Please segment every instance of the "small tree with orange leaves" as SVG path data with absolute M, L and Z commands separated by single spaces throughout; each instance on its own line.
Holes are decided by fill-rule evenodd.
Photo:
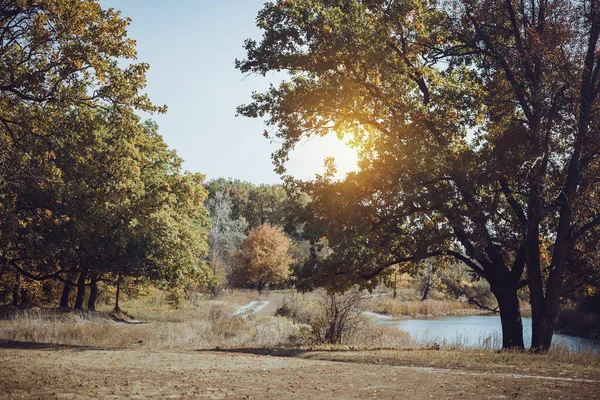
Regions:
M 234 264 L 231 274 L 230 279 L 234 286 L 251 286 L 256 288 L 260 294 L 267 285 L 281 284 L 288 278 L 290 271 L 290 266 L 293 260 L 289 253 L 291 241 L 279 226 L 271 226 L 268 222 L 251 230 L 233 257 Z

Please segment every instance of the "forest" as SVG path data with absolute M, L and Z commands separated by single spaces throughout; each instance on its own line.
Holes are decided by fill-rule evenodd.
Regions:
M 28 311 L 127 318 L 127 305 L 138 299 L 164 298 L 173 309 L 197 308 L 257 291 L 249 305 L 276 295 L 283 299 L 275 314 L 294 326 L 286 345 L 341 344 L 345 337 L 359 337 L 357 303 L 371 297 L 370 310 L 395 315 L 409 287 L 411 305 L 435 300 L 472 313 L 491 312 L 500 314 L 502 350 L 549 353 L 556 333 L 581 324 L 578 336 L 600 339 L 600 252 L 600 0 L 277 0 L 265 3 L 255 20 L 262 36 L 242 42 L 244 57 L 230 61 L 242 76 L 286 72 L 284 82 L 253 93 L 247 104 L 231 104 L 231 114 L 265 121 L 265 137 L 277 146 L 271 161 L 282 183 L 260 184 L 229 177 L 207 179 L 203 173 L 184 171 L 182 158 L 167 144 L 153 118 L 168 112 L 167 105 L 156 104 L 145 94 L 149 65 L 137 59 L 136 42 L 128 36 L 129 19 L 97 0 L 0 0 L 0 318 L 9 319 Z M 325 171 L 309 180 L 297 179 L 286 168 L 294 150 L 310 138 L 331 135 L 346 141 L 358 155 L 358 169 L 336 179 L 335 159 L 325 159 Z M 215 311 L 204 316 L 212 322 L 211 334 L 231 341 L 238 332 L 251 330 L 256 344 L 260 328 L 253 320 L 237 319 Z M 307 314 L 312 297 L 320 299 L 325 318 Z M 531 343 L 524 339 L 524 317 L 531 317 Z M 383 290 L 390 299 L 377 300 Z

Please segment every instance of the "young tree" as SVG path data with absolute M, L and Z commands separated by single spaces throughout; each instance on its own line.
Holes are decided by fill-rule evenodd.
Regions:
M 398 295 L 398 290 L 403 280 L 404 275 L 407 273 L 407 269 L 405 265 L 396 264 L 391 266 L 382 274 L 383 282 L 387 288 L 393 289 L 392 295 L 393 299 L 396 299 Z
M 289 268 L 293 260 L 289 254 L 291 242 L 280 227 L 272 226 L 267 222 L 249 231 L 247 238 L 242 243 L 238 251 L 234 254 L 235 266 L 232 272 L 232 279 L 239 285 L 252 285 L 261 293 L 267 284 L 273 285 L 285 282 L 290 272 Z
M 231 216 L 232 212 L 232 203 L 227 194 L 223 192 L 217 192 L 214 196 L 206 201 L 206 206 L 210 217 L 211 223 L 208 240 L 209 249 L 208 254 L 208 262 L 212 272 L 213 280 L 209 287 L 215 296 L 218 290 L 225 284 L 226 278 L 230 271 L 231 259 L 232 254 L 237 250 L 242 242 L 245 238 L 245 232 L 248 225 L 246 221 L 243 217 L 234 220 Z
M 254 102 L 238 109 L 243 116 L 267 118 L 267 123 L 278 128 L 274 136 L 284 144 L 274 156 L 278 170 L 283 174 L 289 151 L 304 137 L 332 133 L 351 136 L 361 155 L 360 172 L 348 175 L 344 182 L 332 182 L 331 172 L 300 188 L 311 196 L 307 215 L 314 244 L 326 236 L 333 253 L 325 259 L 313 257 L 307 273 L 313 280 L 343 289 L 355 281 L 371 286 L 389 265 L 443 255 L 460 260 L 489 283 L 500 307 L 504 348 L 524 348 L 518 290 L 529 284 L 533 319 L 533 349 L 547 350 L 551 345 L 563 279 L 571 248 L 599 227 L 598 180 L 600 142 L 595 133 L 598 120 L 600 12 L 598 0 L 475 1 L 291 0 L 280 0 L 266 4 L 256 20 L 265 33 L 261 41 L 246 40 L 247 59 L 236 62 L 243 73 L 286 70 L 290 80 L 254 96 Z
M 355 333 L 361 326 L 364 322 L 364 318 L 361 303 L 364 299 L 362 292 L 358 290 L 352 290 L 344 294 L 332 293 L 322 293 L 318 306 L 320 308 L 319 313 L 315 319 L 310 322 L 313 334 L 317 342 L 324 343 L 329 343 L 334 345 L 343 343 L 345 338 Z

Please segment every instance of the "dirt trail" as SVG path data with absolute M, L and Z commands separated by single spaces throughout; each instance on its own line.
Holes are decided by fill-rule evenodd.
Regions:
M 596 380 L 538 376 L 529 377 L 501 373 L 421 367 L 363 364 L 310 359 L 312 353 L 299 353 L 294 357 L 277 357 L 259 354 L 250 350 L 231 351 L 189 350 L 168 351 L 132 350 L 105 350 L 51 346 L 5 345 L 0 351 L 0 363 L 2 370 L 0 377 L 0 395 L 13 399 L 30 398 L 139 398 L 284 399 L 288 398 L 309 399 L 330 399 L 334 398 L 355 399 L 372 398 L 395 399 L 473 399 L 494 398 L 552 399 L 597 398 L 600 392 L 600 383 Z
M 234 315 L 239 315 L 247 313 L 252 313 L 257 314 L 261 311 L 268 305 L 269 305 L 270 301 L 264 300 L 266 301 L 251 301 L 246 305 L 238 308 L 233 314 Z

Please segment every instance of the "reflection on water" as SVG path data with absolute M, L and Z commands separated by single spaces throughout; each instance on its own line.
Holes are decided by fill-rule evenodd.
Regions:
M 400 319 L 388 320 L 378 319 L 377 323 L 395 325 L 410 335 L 412 339 L 420 343 L 425 343 L 455 344 L 467 347 L 477 347 L 482 346 L 490 348 L 500 348 L 502 341 L 500 316 L 496 315 L 476 315 L 474 316 L 462 316 L 431 319 Z M 554 334 L 553 344 L 563 344 L 576 351 L 600 351 L 600 343 L 591 340 L 560 334 Z M 525 345 L 531 345 L 531 318 L 523 318 L 524 334 Z

